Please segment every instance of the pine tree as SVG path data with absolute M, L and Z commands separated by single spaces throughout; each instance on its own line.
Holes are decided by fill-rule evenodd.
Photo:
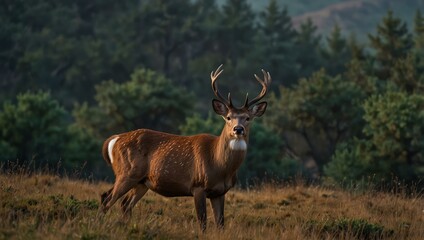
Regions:
M 364 46 L 359 43 L 358 42 L 355 34 L 351 34 L 349 38 L 347 43 L 350 53 L 352 59 L 356 59 L 361 61 L 366 59 L 366 55 L 364 51 Z
M 250 6 L 247 2 L 247 0 L 228 0 L 223 6 L 223 15 L 220 24 L 222 26 L 220 34 L 220 48 L 221 54 L 223 54 L 232 65 L 236 67 L 239 61 L 251 50 L 252 44 L 252 37 L 254 34 L 254 22 L 255 16 Z
M 350 58 L 351 58 L 346 39 L 342 36 L 340 27 L 336 24 L 333 29 L 331 33 L 326 39 L 327 47 L 323 49 L 322 53 L 325 60 L 325 68 L 328 74 L 332 75 L 336 75 L 345 71 L 346 65 Z
M 283 84 L 288 85 L 296 81 L 297 80 L 297 76 L 295 64 L 294 40 L 297 32 L 293 29 L 292 20 L 288 13 L 287 7 L 280 9 L 276 0 L 271 0 L 269 4 L 264 11 L 259 14 L 260 19 L 259 28 L 261 34 L 258 35 L 258 45 L 261 49 L 259 58 L 263 58 L 264 65 L 269 71 L 273 73 L 273 77 L 277 83 L 275 86 Z
M 147 1 L 142 4 L 141 17 L 141 28 L 146 30 L 144 33 L 145 43 L 152 52 L 151 68 L 163 71 L 167 77 L 176 71 L 176 62 L 183 62 L 179 58 L 183 56 L 185 52 L 185 46 L 191 43 L 196 33 L 193 30 L 196 23 L 193 19 L 193 5 L 191 1 L 185 0 L 171 1 L 160 0 L 156 1 Z
M 393 66 L 397 59 L 405 58 L 412 47 L 412 37 L 408 30 L 406 23 L 401 20 L 401 19 L 394 16 L 392 11 L 389 11 L 387 15 L 383 19 L 383 21 L 377 26 L 377 35 L 368 35 L 371 45 L 376 51 L 376 73 L 380 80 L 385 80 L 389 79 L 391 75 L 390 70 Z
M 414 46 L 416 50 L 420 51 L 424 51 L 424 16 L 422 16 L 422 14 L 420 10 L 417 10 L 414 20 Z
M 309 76 L 314 72 L 318 70 L 321 66 L 320 56 L 319 52 L 321 40 L 321 36 L 316 34 L 317 28 L 313 23 L 312 20 L 308 18 L 306 22 L 302 23 L 299 30 L 295 40 L 296 44 L 295 46 L 296 50 L 296 62 L 297 66 L 300 71 L 299 77 L 305 77 Z
M 414 59 L 414 65 L 416 73 L 416 75 L 418 79 L 417 80 L 421 82 L 424 82 L 424 16 L 422 15 L 420 10 L 417 10 L 414 20 L 414 52 L 413 54 L 415 58 Z

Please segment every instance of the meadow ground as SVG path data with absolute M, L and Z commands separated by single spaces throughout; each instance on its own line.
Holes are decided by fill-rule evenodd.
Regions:
M 208 230 L 202 235 L 196 221 L 192 198 L 166 198 L 149 191 L 134 209 L 132 218 L 127 221 L 122 220 L 119 204 L 115 205 L 108 214 L 102 217 L 98 213 L 99 195 L 110 188 L 112 184 L 101 182 L 96 183 L 59 177 L 53 175 L 31 174 L 0 174 L 0 239 L 418 239 L 424 239 L 424 200 L 421 194 L 404 194 L 401 190 L 385 193 L 373 191 L 361 192 L 351 192 L 321 187 L 308 187 L 301 184 L 293 186 L 266 185 L 250 190 L 231 190 L 226 196 L 225 219 L 225 230 L 216 230 L 211 210 L 208 202 Z

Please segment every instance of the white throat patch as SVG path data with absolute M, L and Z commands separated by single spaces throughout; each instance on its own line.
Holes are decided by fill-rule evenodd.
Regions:
M 247 150 L 247 145 L 244 139 L 231 139 L 229 143 L 229 146 L 231 150 L 240 150 L 244 151 Z
M 112 153 L 114 145 L 118 139 L 120 137 L 117 137 L 115 138 L 110 141 L 109 140 L 108 148 L 108 152 L 109 158 L 111 163 L 113 163 L 113 157 Z

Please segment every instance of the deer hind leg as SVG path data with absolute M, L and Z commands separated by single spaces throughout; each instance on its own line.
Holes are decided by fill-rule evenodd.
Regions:
M 113 189 L 110 190 L 102 194 L 102 209 L 103 213 L 106 213 L 114 204 L 117 200 L 138 184 L 139 180 L 131 178 L 125 177 L 116 179 Z
M 111 194 L 113 190 L 113 187 L 111 188 L 107 191 L 101 194 L 101 203 L 102 209 L 104 209 L 106 205 L 110 200 Z
M 128 218 L 132 215 L 131 214 L 133 208 L 136 204 L 145 194 L 148 190 L 147 186 L 143 184 L 139 183 L 136 187 L 132 188 L 124 198 L 121 203 L 121 209 L 124 215 L 124 218 Z

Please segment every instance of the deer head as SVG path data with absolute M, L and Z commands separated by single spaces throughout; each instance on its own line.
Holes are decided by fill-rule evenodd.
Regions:
M 219 91 L 216 80 L 223 71 L 222 64 L 215 70 L 210 73 L 212 88 L 217 99 L 212 99 L 212 105 L 215 112 L 223 117 L 226 122 L 222 134 L 225 134 L 229 140 L 231 149 L 236 150 L 246 150 L 249 133 L 250 122 L 256 117 L 259 117 L 263 115 L 267 106 L 267 102 L 258 102 L 266 95 L 270 82 L 271 84 L 271 77 L 269 73 L 263 70 L 262 71 L 264 77 L 263 80 L 256 75 L 254 75 L 256 79 L 262 86 L 262 90 L 259 95 L 249 102 L 247 93 L 244 105 L 240 107 L 235 107 L 232 102 L 230 92 L 226 100 Z

